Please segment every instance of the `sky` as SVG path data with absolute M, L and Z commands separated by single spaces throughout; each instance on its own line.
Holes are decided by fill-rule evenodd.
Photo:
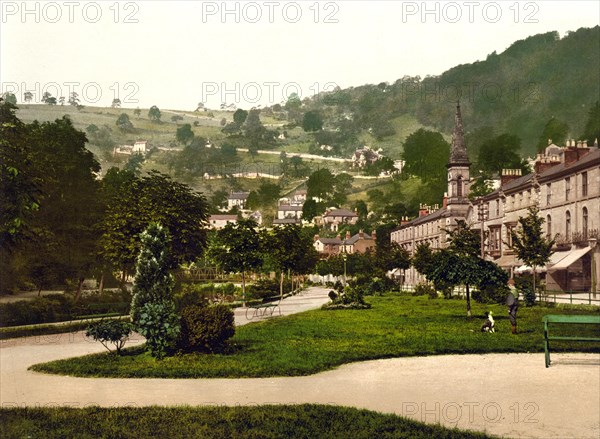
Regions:
M 114 98 L 119 98 L 124 107 L 194 110 L 199 102 L 216 109 L 224 102 L 245 109 L 285 102 L 294 91 L 303 98 L 338 86 L 343 88 L 396 80 L 406 75 L 415 76 L 438 75 L 456 65 L 483 60 L 492 52 L 501 53 L 515 41 L 543 32 L 558 31 L 562 37 L 567 32 L 600 25 L 600 2 L 596 1 L 512 1 L 256 1 L 95 1 L 0 1 L 0 91 L 14 93 L 20 103 L 25 90 L 33 93 L 33 103 L 39 103 L 44 90 L 59 98 L 75 91 L 85 106 L 109 106 Z

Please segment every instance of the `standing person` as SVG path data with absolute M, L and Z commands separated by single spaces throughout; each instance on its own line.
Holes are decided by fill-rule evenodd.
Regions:
M 518 299 L 518 293 L 515 287 L 515 282 L 513 278 L 508 280 L 508 285 L 510 292 L 508 295 L 506 303 L 508 307 L 509 318 L 512 328 L 512 334 L 517 334 L 517 321 Z

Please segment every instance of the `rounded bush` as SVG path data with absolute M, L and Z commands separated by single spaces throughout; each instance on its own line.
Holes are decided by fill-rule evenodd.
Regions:
M 234 313 L 227 306 L 221 305 L 203 307 L 195 305 L 191 305 L 182 310 L 181 317 L 181 331 L 178 345 L 183 351 L 214 352 L 222 351 L 227 345 L 227 341 L 235 334 L 234 317 Z

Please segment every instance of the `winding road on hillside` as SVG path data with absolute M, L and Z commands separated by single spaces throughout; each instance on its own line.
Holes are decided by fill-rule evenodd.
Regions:
M 599 438 L 600 431 L 600 354 L 553 354 L 553 365 L 545 369 L 543 354 L 502 354 L 418 357 L 377 360 L 345 365 L 334 370 L 304 377 L 255 378 L 243 379 L 129 379 L 81 378 L 35 373 L 26 369 L 33 364 L 102 351 L 101 345 L 85 338 L 83 332 L 0 341 L 0 399 L 2 407 L 31 406 L 65 406 L 80 407 L 91 405 L 110 407 L 160 405 L 237 405 L 317 403 L 349 406 L 402 415 L 418 420 L 509 437 L 536 438 Z M 285 299 L 281 312 L 285 315 L 317 307 L 326 301 L 326 288 L 312 288 L 303 294 Z M 244 324 L 248 322 L 240 309 L 236 314 L 236 323 Z

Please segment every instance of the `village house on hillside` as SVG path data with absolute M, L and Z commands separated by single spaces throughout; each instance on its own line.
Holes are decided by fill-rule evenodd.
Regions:
M 328 209 L 325 213 L 322 218 L 322 222 L 324 226 L 332 231 L 337 231 L 340 224 L 348 224 L 355 225 L 358 221 L 358 215 L 354 212 L 347 209 L 339 209 Z
M 220 229 L 224 228 L 228 224 L 233 224 L 237 223 L 237 215 L 221 214 L 213 214 L 215 215 L 210 215 L 209 220 L 209 224 L 212 229 Z
M 229 210 L 234 207 L 238 207 L 240 209 L 245 209 L 247 200 L 250 192 L 231 192 L 227 199 L 228 207 Z
M 332 255 L 345 253 L 349 254 L 360 253 L 365 253 L 375 247 L 375 232 L 370 235 L 365 233 L 361 230 L 352 237 L 349 231 L 347 232 L 344 240 L 338 235 L 334 238 L 326 238 L 315 235 L 313 245 L 322 258 L 326 258 Z
M 354 167 L 363 168 L 368 165 L 372 164 L 376 162 L 382 158 L 381 152 L 381 148 L 377 151 L 372 150 L 369 146 L 364 146 L 363 148 L 357 149 L 354 153 L 352 157 L 352 166 Z
M 484 246 L 485 257 L 513 274 L 532 269 L 517 259 L 511 247 L 511 231 L 517 227 L 519 218 L 527 216 L 529 207 L 538 207 L 540 216 L 545 220 L 546 235 L 556 241 L 555 252 L 548 265 L 539 271 L 547 272 L 546 280 L 547 290 L 599 291 L 600 277 L 600 246 L 598 242 L 598 231 L 600 227 L 600 152 L 597 141 L 590 148 L 584 142 L 571 140 L 562 148 L 550 143 L 544 152 L 536 157 L 533 173 L 522 176 L 519 170 L 503 170 L 499 188 L 490 193 L 471 202 L 469 198 L 470 166 L 465 145 L 460 106 L 457 107 L 450 159 L 448 165 L 448 190 L 443 199 L 442 207 L 421 205 L 419 216 L 411 221 L 403 221 L 400 226 L 391 233 L 391 241 L 396 242 L 412 254 L 420 243 L 428 243 L 433 249 L 447 247 L 447 230 L 452 229 L 460 219 L 478 230 L 483 227 L 486 238 Z M 413 267 L 405 271 L 404 283 L 414 285 L 424 279 Z
M 123 145 L 115 147 L 113 152 L 116 156 L 118 154 L 125 155 L 140 154 L 144 155 L 149 152 L 148 141 L 144 140 L 138 140 L 132 145 Z
M 302 215 L 302 211 L 303 207 L 300 205 L 284 205 L 278 205 L 277 215 L 277 219 L 287 219 L 292 218 L 297 219 L 301 219 Z

